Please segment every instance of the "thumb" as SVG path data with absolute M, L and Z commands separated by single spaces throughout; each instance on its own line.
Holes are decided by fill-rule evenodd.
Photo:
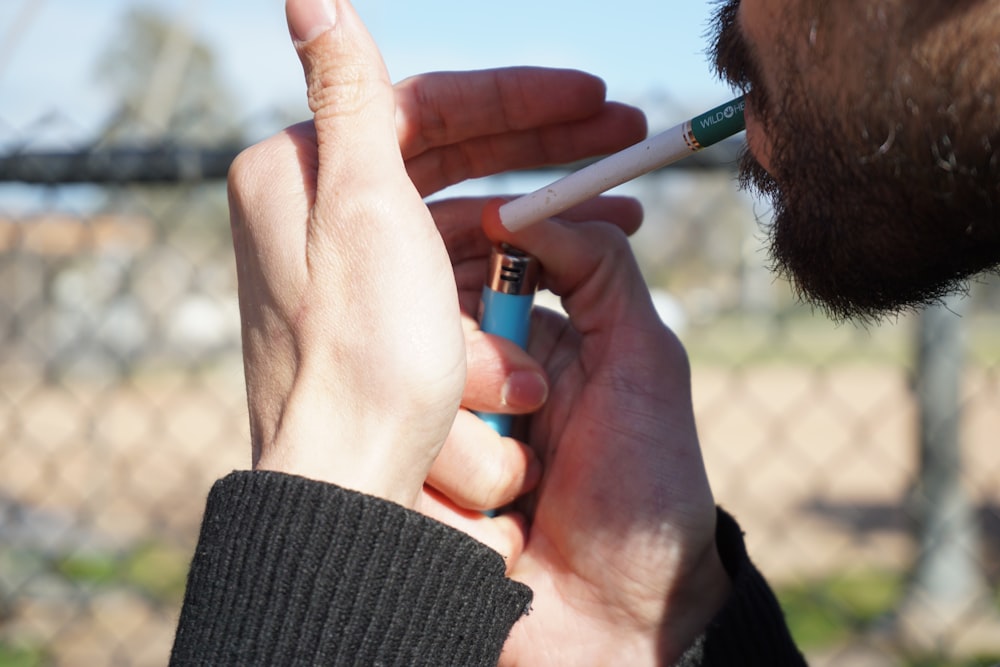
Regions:
M 625 231 L 614 224 L 600 221 L 578 222 L 549 218 L 515 232 L 509 231 L 501 222 L 499 208 L 503 202 L 499 199 L 490 201 L 482 212 L 483 231 L 493 242 L 506 242 L 536 257 L 542 263 L 544 286 L 562 298 L 562 303 L 578 331 L 587 333 L 625 322 L 646 327 L 659 327 L 661 323 L 653 305 L 648 288 L 632 251 Z
M 377 171 L 385 172 L 386 161 L 402 163 L 395 131 L 395 109 L 393 88 L 378 48 L 348 0 L 286 0 L 286 15 L 290 33 L 304 70 L 309 106 L 315 117 L 320 170 L 319 178 L 321 193 L 324 167 L 344 163 L 333 156 L 351 155 L 352 170 L 357 172 L 361 162 L 381 166 Z M 337 173 L 327 175 L 337 179 Z

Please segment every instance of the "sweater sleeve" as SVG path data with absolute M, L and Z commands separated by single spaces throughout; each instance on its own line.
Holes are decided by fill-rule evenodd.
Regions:
M 459 532 L 392 503 L 308 479 L 271 472 L 235 472 L 218 481 L 210 492 L 197 548 L 193 558 L 170 665 L 495 665 L 510 628 L 529 609 L 531 590 L 506 578 L 503 559 L 494 551 Z
M 796 647 L 787 627 L 783 613 L 778 602 L 764 578 L 749 559 L 740 527 L 732 517 L 720 508 L 717 512 L 716 543 L 722 562 L 732 580 L 733 588 L 728 601 L 710 623 L 706 630 L 673 667 L 729 667 L 736 664 L 745 667 L 797 667 L 806 665 L 806 661 Z

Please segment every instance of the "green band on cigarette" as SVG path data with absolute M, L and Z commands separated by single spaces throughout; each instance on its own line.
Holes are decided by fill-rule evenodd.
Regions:
M 695 117 L 690 121 L 691 127 L 691 133 L 699 146 L 705 148 L 721 141 L 745 129 L 745 120 L 744 116 L 745 104 L 744 98 L 740 97 L 717 107 Z
M 726 103 L 576 171 L 544 187 L 503 204 L 499 210 L 501 222 L 509 231 L 515 231 L 554 215 L 636 177 L 680 160 L 721 141 L 745 129 L 744 112 L 745 105 L 742 97 Z

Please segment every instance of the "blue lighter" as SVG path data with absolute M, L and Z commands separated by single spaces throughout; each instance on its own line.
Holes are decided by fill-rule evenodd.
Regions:
M 540 263 L 536 258 L 507 244 L 498 244 L 493 247 L 479 309 L 479 320 L 482 331 L 509 339 L 522 348 L 526 348 L 530 326 L 531 311 L 540 273 Z M 486 413 L 476 413 L 502 436 L 511 435 L 513 419 L 512 415 Z

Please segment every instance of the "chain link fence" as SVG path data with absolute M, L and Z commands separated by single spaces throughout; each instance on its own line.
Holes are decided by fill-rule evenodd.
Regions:
M 717 500 L 743 523 L 752 555 L 778 591 L 796 637 L 815 665 L 988 665 L 1000 660 L 1000 632 L 997 579 L 1000 574 L 1000 333 L 994 284 L 985 281 L 941 316 L 907 316 L 870 329 L 832 323 L 802 304 L 767 271 L 757 218 L 766 221 L 768 211 L 736 190 L 728 146 L 717 160 L 646 176 L 625 189 L 644 200 L 648 217 L 634 244 L 663 315 L 689 346 L 701 440 Z M 250 462 L 234 271 L 223 181 L 225 153 L 172 151 L 135 154 L 129 171 L 94 177 L 105 166 L 127 164 L 100 154 L 72 154 L 74 168 L 44 156 L 18 154 L 3 160 L 7 183 L 0 185 L 0 593 L 0 665 L 161 665 L 166 661 L 205 498 L 213 480 Z M 481 184 L 492 193 L 519 187 L 521 177 L 507 176 Z M 530 175 L 543 183 L 556 174 Z

